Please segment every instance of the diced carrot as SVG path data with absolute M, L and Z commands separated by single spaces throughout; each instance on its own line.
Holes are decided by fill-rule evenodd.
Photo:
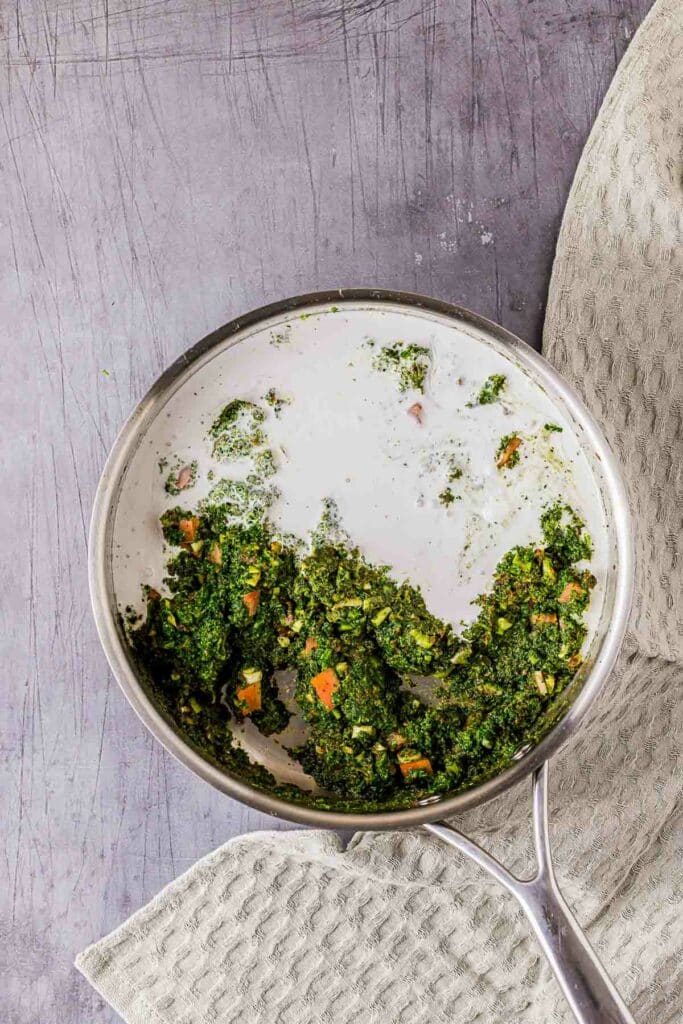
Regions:
M 305 657 L 309 657 L 313 651 L 317 649 L 318 645 L 317 640 L 313 637 L 308 637 L 305 642 L 303 650 L 303 654 Z
M 431 762 L 427 757 L 422 757 L 413 761 L 400 763 L 399 766 L 402 774 L 404 778 L 408 778 L 412 773 L 420 771 L 430 775 L 433 773 Z
M 532 625 L 551 624 L 557 624 L 558 618 L 555 613 L 535 613 L 530 615 L 530 620 Z
M 222 565 L 222 554 L 220 545 L 217 542 L 212 545 L 208 557 L 209 561 L 218 566 Z
M 408 414 L 414 418 L 419 424 L 422 424 L 423 407 L 421 403 L 415 402 L 408 410 Z
M 256 614 L 260 603 L 260 595 L 261 593 L 260 588 L 249 592 L 243 596 L 242 600 L 247 609 L 249 616 L 252 617 Z
M 582 595 L 583 591 L 580 585 L 575 582 L 568 582 L 564 588 L 558 599 L 559 603 L 565 604 L 569 602 L 574 594 L 578 595 Z
M 262 706 L 261 691 L 261 686 L 260 682 L 255 682 L 236 690 L 236 696 L 237 700 L 241 706 L 242 713 L 246 716 L 256 711 L 260 711 Z
M 199 528 L 200 522 L 199 518 L 195 516 L 185 519 L 181 519 L 178 523 L 178 527 L 183 536 L 185 543 L 191 543 L 196 540 L 198 528 Z
M 496 464 L 497 468 L 502 468 L 508 463 L 514 453 L 520 446 L 522 442 L 520 438 L 514 435 L 509 441 L 505 448 L 498 458 Z
M 334 693 L 339 689 L 339 680 L 335 671 L 331 668 L 327 668 L 312 678 L 311 684 L 321 702 L 328 710 L 332 710 L 333 706 L 333 699 Z

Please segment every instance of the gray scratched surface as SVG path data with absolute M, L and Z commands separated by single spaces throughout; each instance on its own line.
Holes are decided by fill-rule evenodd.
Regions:
M 107 450 L 127 413 L 165 366 L 193 341 L 239 312 L 288 294 L 342 284 L 376 284 L 431 293 L 478 309 L 537 345 L 555 237 L 574 166 L 617 62 L 650 5 L 649 0 L 248 0 L 0 0 L 0 243 L 2 520 L 0 609 L 2 834 L 0 905 L 2 933 L 0 1016 L 6 1023 L 112 1021 L 115 1017 L 70 966 L 75 951 L 119 922 L 194 860 L 238 832 L 276 823 L 213 792 L 170 759 L 145 733 L 109 675 L 91 623 L 86 584 L 86 536 L 90 504 Z

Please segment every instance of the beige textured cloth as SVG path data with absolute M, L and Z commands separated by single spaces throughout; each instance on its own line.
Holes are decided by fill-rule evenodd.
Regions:
M 545 340 L 547 355 L 587 399 L 625 465 L 637 522 L 638 593 L 626 648 L 588 723 L 552 764 L 550 805 L 555 859 L 562 888 L 638 1021 L 644 1024 L 667 1024 L 683 1017 L 683 841 L 679 744 L 683 735 L 681 579 L 682 449 L 680 335 L 683 305 L 681 230 L 681 112 L 683 100 L 683 7 L 680 0 L 659 0 L 623 60 L 580 163 L 561 230 L 549 301 Z M 514 901 L 472 864 L 424 833 L 357 834 L 345 852 L 332 833 L 298 831 L 244 835 L 206 857 L 113 933 L 80 955 L 76 965 L 129 1024 L 462 1024 L 466 1022 L 552 1024 L 569 1020 L 569 1013 Z M 518 872 L 528 864 L 528 788 L 524 785 L 458 820 L 460 826 L 479 838 Z

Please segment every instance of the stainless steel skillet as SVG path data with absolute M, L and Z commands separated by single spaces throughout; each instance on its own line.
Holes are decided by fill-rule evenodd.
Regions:
M 496 877 L 521 903 L 578 1021 L 588 1024 L 633 1020 L 583 936 L 560 893 L 553 874 L 548 838 L 547 805 L 548 758 L 577 730 L 612 667 L 625 631 L 633 584 L 632 542 L 628 504 L 618 468 L 596 423 L 567 385 L 543 358 L 505 330 L 461 308 L 419 296 L 380 290 L 344 289 L 293 298 L 255 311 L 226 325 L 194 346 L 162 375 L 131 416 L 114 444 L 97 491 L 91 525 L 89 566 L 91 595 L 98 631 L 112 670 L 142 721 L 174 756 L 218 789 L 265 812 L 314 826 L 375 829 L 423 826 L 433 834 L 461 850 Z M 519 752 L 515 763 L 499 775 L 475 787 L 405 809 L 356 814 L 322 810 L 277 798 L 210 762 L 191 746 L 154 704 L 132 661 L 120 619 L 126 589 L 120 571 L 122 538 L 118 515 L 125 502 L 129 511 L 145 501 L 144 489 L 135 484 L 137 467 L 160 424 L 172 420 L 179 395 L 198 396 L 199 382 L 238 346 L 268 329 L 277 338 L 276 326 L 315 318 L 319 312 L 347 312 L 350 316 L 403 317 L 407 330 L 412 322 L 437 333 L 456 330 L 487 359 L 493 354 L 514 364 L 544 395 L 570 432 L 590 474 L 595 506 L 599 505 L 604 559 L 600 614 L 593 627 L 586 660 L 541 734 Z M 516 880 L 501 865 L 443 820 L 485 801 L 530 775 L 533 780 L 534 832 L 539 874 L 531 881 Z M 150 545 L 143 535 L 125 556 L 132 561 L 151 558 Z M 281 767 L 273 750 L 266 746 L 256 752 L 260 760 L 278 776 Z

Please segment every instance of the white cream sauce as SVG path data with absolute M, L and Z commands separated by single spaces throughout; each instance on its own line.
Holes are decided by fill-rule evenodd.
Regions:
M 539 517 L 545 505 L 561 497 L 585 518 L 596 547 L 591 566 L 598 580 L 588 625 L 598 622 L 606 567 L 606 535 L 598 486 L 571 420 L 509 351 L 474 328 L 420 310 L 365 308 L 360 304 L 342 303 L 338 309 L 285 315 L 246 331 L 236 343 L 219 348 L 185 379 L 150 426 L 125 474 L 114 529 L 114 583 L 119 606 L 141 608 L 141 582 L 159 587 L 166 555 L 157 519 L 164 510 L 177 504 L 192 507 L 212 486 L 206 475 L 244 477 L 253 469 L 248 459 L 229 465 L 213 461 L 207 433 L 212 422 L 231 398 L 243 398 L 259 403 L 270 387 L 291 400 L 278 417 L 270 410 L 264 426 L 279 469 L 273 481 L 282 493 L 269 512 L 276 527 L 305 538 L 319 521 L 324 497 L 334 498 L 344 528 L 370 561 L 391 565 L 395 576 L 420 585 L 431 612 L 456 625 L 476 616 L 471 600 L 488 587 L 497 561 L 513 545 L 539 540 Z M 400 393 L 395 375 L 373 369 L 373 359 L 382 346 L 401 340 L 429 347 L 432 361 L 424 392 Z M 198 484 L 178 497 L 167 496 L 157 462 L 162 458 L 199 463 Z M 522 438 L 520 465 L 506 471 L 495 468 L 495 452 L 503 435 L 515 432 Z M 487 376 L 504 372 L 508 385 L 494 404 L 469 407 Z M 457 500 L 446 510 L 437 498 L 448 482 L 444 455 L 451 453 L 464 473 L 450 486 Z M 421 426 L 407 411 L 418 400 L 424 409 Z M 548 421 L 564 428 L 550 435 L 542 429 Z

